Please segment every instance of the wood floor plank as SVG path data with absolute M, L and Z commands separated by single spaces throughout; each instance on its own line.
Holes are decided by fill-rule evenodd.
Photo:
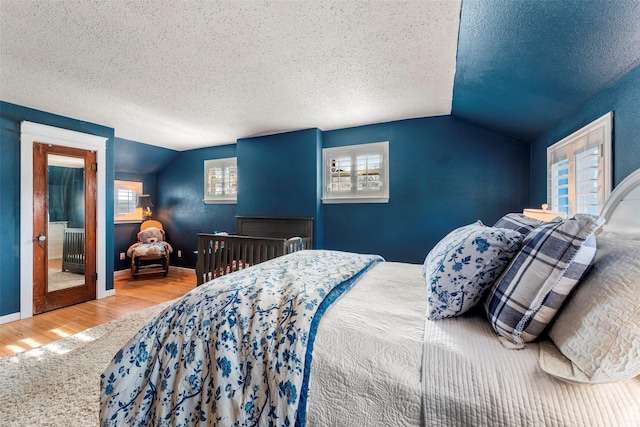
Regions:
M 114 277 L 114 284 L 116 295 L 40 314 L 28 319 L 20 320 L 0 325 L 0 357 L 10 355 L 52 342 L 63 337 L 77 333 L 87 329 L 181 296 L 195 288 L 196 282 L 195 272 L 191 270 L 172 268 L 167 277 L 160 276 L 134 280 L 128 275 L 119 275 Z

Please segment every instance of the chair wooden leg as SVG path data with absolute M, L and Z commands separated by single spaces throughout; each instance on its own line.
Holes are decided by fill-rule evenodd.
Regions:
M 135 259 L 135 257 L 132 257 L 131 262 L 131 275 L 134 279 L 137 278 L 137 274 L 136 276 L 137 271 Z

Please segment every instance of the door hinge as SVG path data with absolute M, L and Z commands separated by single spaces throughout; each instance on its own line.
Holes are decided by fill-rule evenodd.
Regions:
M 97 281 L 98 275 L 97 273 L 92 273 L 91 277 L 93 281 Z
M 91 170 L 95 172 L 97 172 L 98 168 L 98 167 L 97 163 L 92 163 L 91 166 Z

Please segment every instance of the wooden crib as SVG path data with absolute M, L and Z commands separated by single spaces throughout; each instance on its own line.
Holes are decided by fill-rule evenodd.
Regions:
M 237 234 L 233 235 L 208 234 L 202 233 L 198 234 L 198 243 L 196 273 L 198 286 L 204 283 L 221 276 L 301 249 L 311 249 L 313 244 L 313 218 L 246 217 L 237 217 Z
M 64 231 L 62 260 L 62 271 L 67 271 L 75 273 L 84 274 L 85 270 L 85 237 L 84 228 L 65 228 Z

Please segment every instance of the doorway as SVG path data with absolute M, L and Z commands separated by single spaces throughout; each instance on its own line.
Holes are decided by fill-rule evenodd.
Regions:
M 67 297 L 76 292 L 93 292 L 93 298 L 102 298 L 116 294 L 113 289 L 106 289 L 107 228 L 106 187 L 106 178 L 107 138 L 25 121 L 21 123 L 21 147 L 20 160 L 21 178 L 20 211 L 20 308 L 18 319 L 30 318 L 34 313 L 36 282 L 40 282 L 41 292 L 53 294 L 53 306 L 57 298 Z M 91 281 L 84 280 L 87 274 L 75 273 L 83 276 L 85 291 L 79 291 L 80 285 L 49 291 L 48 282 L 45 287 L 43 279 L 36 279 L 34 266 L 36 247 L 40 249 L 38 242 L 48 242 L 49 218 L 45 217 L 46 224 L 40 225 L 40 229 L 36 231 L 36 217 L 35 213 L 38 208 L 34 203 L 38 198 L 35 194 L 37 175 L 34 169 L 35 143 L 62 148 L 78 149 L 81 153 L 92 152 L 96 157 L 92 163 L 97 163 L 97 171 L 92 192 L 95 198 L 93 204 L 95 225 L 91 227 L 94 232 L 93 242 L 89 243 L 86 235 L 84 242 L 94 248 L 93 261 L 89 261 L 90 251 L 72 251 L 76 254 L 84 253 L 84 263 L 92 265 L 93 274 L 89 272 Z M 80 158 L 83 164 L 87 162 L 83 155 L 65 153 L 47 153 L 46 165 L 40 168 L 49 168 L 49 154 L 52 154 L 52 165 L 64 158 L 70 157 L 73 162 Z M 49 263 L 49 255 L 42 252 L 40 256 Z M 40 238 L 40 234 L 46 225 L 44 236 Z M 82 169 L 92 169 L 90 164 Z M 50 265 L 56 265 L 57 261 L 52 261 Z M 80 229 L 84 227 L 65 227 Z
M 73 148 L 33 142 L 33 207 L 33 225 L 35 240 L 33 247 L 33 313 L 36 314 L 95 299 L 96 295 L 96 207 L 95 201 L 97 164 L 95 152 Z

